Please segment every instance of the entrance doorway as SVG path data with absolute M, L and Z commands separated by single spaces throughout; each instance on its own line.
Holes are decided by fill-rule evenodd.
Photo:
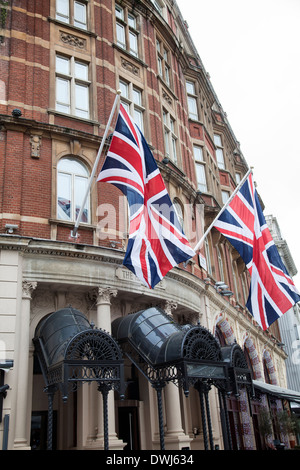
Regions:
M 127 443 L 124 449 L 128 451 L 135 450 L 140 450 L 139 427 L 138 410 L 138 406 L 127 406 L 124 402 L 125 406 L 118 407 L 118 426 L 119 432 L 118 434 L 120 439 Z

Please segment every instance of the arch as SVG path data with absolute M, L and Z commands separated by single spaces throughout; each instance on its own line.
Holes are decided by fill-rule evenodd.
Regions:
M 75 221 L 77 217 L 88 185 L 90 172 L 86 164 L 81 161 L 78 157 L 64 156 L 57 163 L 57 218 L 62 220 L 71 221 Z M 89 194 L 81 218 L 81 222 L 90 223 L 90 196 Z
M 222 313 L 219 318 L 217 318 L 216 322 L 216 326 L 218 326 L 222 333 L 224 337 L 226 344 L 229 345 L 235 343 L 236 339 L 233 330 L 228 321 L 226 318 L 225 319 Z
M 269 351 L 265 349 L 263 352 L 263 362 L 265 370 L 264 369 L 265 377 L 265 381 L 274 385 L 278 385 L 277 378 L 277 377 L 273 360 Z
M 254 375 L 254 379 L 259 380 L 263 380 L 263 376 L 260 364 L 259 356 L 253 341 L 250 336 L 246 333 L 244 341 L 244 348 L 247 350 L 249 359 L 251 363 L 252 369 Z

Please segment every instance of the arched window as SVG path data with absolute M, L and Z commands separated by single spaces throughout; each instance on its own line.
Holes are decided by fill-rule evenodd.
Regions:
M 177 215 L 180 226 L 183 230 L 184 226 L 184 219 L 182 207 L 179 201 L 175 198 L 173 201 L 173 205 L 175 209 L 176 215 Z
M 79 214 L 79 213 L 87 187 L 89 179 L 89 173 L 85 165 L 77 159 L 71 158 L 62 158 L 59 162 L 57 168 L 57 218 L 63 220 L 75 222 Z M 84 223 L 90 223 L 90 198 L 88 197 L 80 221 Z

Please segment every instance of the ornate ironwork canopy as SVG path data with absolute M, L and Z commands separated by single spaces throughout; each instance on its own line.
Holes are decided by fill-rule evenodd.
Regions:
M 46 385 L 47 386 L 56 386 L 61 389 L 64 401 L 67 400 L 69 391 L 75 390 L 80 383 L 96 381 L 99 387 L 105 387 L 118 390 L 122 397 L 124 394 L 124 379 L 122 351 L 116 341 L 104 330 L 92 328 L 85 316 L 80 311 L 68 307 L 57 311 L 44 319 L 36 329 L 36 334 L 33 340 Z
M 93 328 L 83 314 L 71 307 L 67 307 L 51 314 L 38 325 L 33 341 L 46 386 L 45 390 L 48 395 L 48 449 L 52 449 L 53 397 L 57 389 L 61 389 L 63 401 L 67 401 L 69 391 L 77 390 L 79 385 L 84 383 L 96 382 L 99 390 L 103 397 L 104 448 L 108 451 L 108 408 L 107 401 L 109 391 L 113 389 L 118 390 L 121 399 L 124 398 L 125 389 L 124 376 L 124 366 L 122 352 L 116 341 L 104 330 Z
M 201 326 L 186 325 L 182 326 L 178 324 L 162 310 L 157 307 L 153 307 L 115 320 L 112 325 L 113 334 L 116 338 L 127 355 L 143 373 L 153 385 L 172 381 L 183 387 L 184 393 L 188 395 L 189 385 L 194 385 L 197 380 L 205 378 L 218 383 L 227 380 L 227 365 L 222 359 L 221 349 L 217 340 L 208 330 Z
M 228 364 L 228 373 L 229 377 L 228 386 L 228 392 L 233 392 L 237 396 L 239 395 L 239 391 L 240 387 L 245 386 L 252 397 L 254 394 L 252 375 L 251 371 L 248 367 L 247 361 L 245 357 L 244 353 L 241 348 L 237 343 L 232 344 L 221 348 L 223 360 Z

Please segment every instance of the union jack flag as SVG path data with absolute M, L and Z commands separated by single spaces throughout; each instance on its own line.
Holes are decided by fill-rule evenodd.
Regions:
M 144 285 L 153 288 L 176 265 L 187 260 L 195 255 L 180 225 L 176 212 L 169 196 L 155 160 L 143 135 L 121 104 L 116 126 L 106 158 L 98 177 L 97 181 L 111 183 L 120 189 L 127 198 L 129 207 L 129 239 L 123 264 L 137 276 Z
M 300 301 L 299 293 L 296 288 L 283 263 L 265 220 L 254 185 L 251 172 L 238 192 L 217 219 L 214 225 L 230 242 L 240 254 L 246 265 L 251 276 L 250 289 L 246 306 L 259 325 L 265 330 L 275 321 L 292 307 L 296 302 Z

